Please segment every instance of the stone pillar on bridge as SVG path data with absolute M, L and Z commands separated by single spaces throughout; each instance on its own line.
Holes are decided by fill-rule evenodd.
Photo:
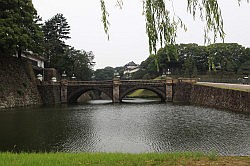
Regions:
M 62 79 L 64 80 L 61 80 L 61 103 L 67 103 L 68 101 L 67 91 L 68 81 L 66 79 Z
M 114 78 L 113 81 L 113 99 L 112 97 L 113 103 L 120 103 L 120 86 L 121 82 L 120 82 L 119 78 Z
M 166 102 L 172 102 L 173 100 L 173 79 L 171 78 L 166 78 Z

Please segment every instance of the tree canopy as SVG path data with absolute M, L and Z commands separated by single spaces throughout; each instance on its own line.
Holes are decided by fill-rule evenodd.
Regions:
M 42 27 L 43 32 L 44 34 L 45 46 L 46 52 L 45 57 L 48 61 L 49 63 L 49 67 L 53 67 L 58 68 L 59 65 L 60 67 L 59 61 L 58 59 L 65 53 L 66 49 L 66 47 L 65 40 L 70 39 L 70 35 L 69 37 L 70 31 L 70 27 L 68 24 L 67 20 L 63 15 L 63 14 L 58 13 L 50 19 L 46 21 Z
M 172 9 L 172 5 L 167 6 L 166 0 L 142 0 L 143 9 L 143 13 L 145 17 L 146 23 L 146 32 L 148 37 L 149 45 L 149 49 L 150 53 L 156 53 L 157 49 L 157 44 L 160 43 L 162 47 L 162 45 L 174 44 L 177 32 L 177 28 L 184 28 L 186 31 L 186 27 L 181 18 L 175 15 L 174 11 Z M 223 24 L 223 20 L 221 10 L 217 0 L 187 0 L 187 12 L 191 14 L 195 18 L 198 16 L 205 23 L 204 30 L 204 43 L 210 43 L 211 40 L 215 41 L 218 37 L 224 40 L 225 34 Z M 102 13 L 102 19 L 105 33 L 109 36 L 108 32 L 110 24 L 108 19 L 109 15 L 105 5 L 105 0 L 100 0 Z M 121 9 L 123 4 L 123 0 L 116 0 L 117 4 Z M 241 0 L 237 0 L 240 5 Z M 173 2 L 173 0 L 168 1 Z M 211 37 L 211 33 L 213 34 Z M 249 0 L 246 1 L 249 2 Z
M 70 76 L 77 76 L 77 79 L 82 80 L 87 80 L 91 78 L 94 61 L 93 63 L 94 56 L 92 52 L 88 52 L 81 50 L 77 50 L 73 47 L 66 45 L 65 40 L 69 39 L 70 29 L 66 18 L 61 14 L 57 14 L 43 24 L 39 22 L 43 20 L 38 16 L 36 11 L 33 5 L 31 0 L 0 0 L 0 55 L 4 55 L 11 56 L 17 53 L 20 58 L 22 52 L 36 53 L 41 56 L 44 56 L 49 63 L 46 62 L 46 67 L 52 67 L 57 69 L 59 73 L 65 72 Z
M 46 21 L 42 27 L 44 33 L 45 47 L 46 51 L 45 58 L 49 61 L 46 64 L 47 67 L 51 67 L 56 68 L 59 73 L 66 72 L 68 76 L 76 76 L 78 80 L 87 80 L 91 78 L 92 74 L 92 69 L 94 65 L 93 58 L 94 60 L 94 56 L 92 52 L 87 52 L 83 50 L 78 50 L 73 47 L 66 45 L 65 40 L 70 39 L 70 27 L 68 23 L 66 18 L 62 14 L 58 13 L 50 19 Z
M 211 44 L 207 46 L 200 46 L 197 44 L 192 43 L 190 44 L 183 44 L 167 45 L 163 48 L 160 48 L 157 52 L 157 54 L 151 56 L 141 63 L 140 70 L 132 75 L 134 79 L 150 78 L 154 78 L 160 75 L 165 72 L 169 69 L 172 75 L 178 76 L 191 77 L 199 75 L 215 74 L 219 76 L 225 75 L 233 76 L 250 74 L 250 68 L 249 64 L 250 60 L 250 49 L 242 46 L 236 43 L 221 43 Z M 156 57 L 158 60 L 157 64 L 155 61 Z M 159 70 L 157 70 L 157 65 L 159 66 Z
M 43 43 L 43 34 L 40 27 L 38 23 L 39 18 L 31 0 L 0 0 L 0 53 L 7 55 L 12 55 L 18 52 L 18 54 L 20 57 L 22 52 L 27 50 L 35 52 L 41 51 Z

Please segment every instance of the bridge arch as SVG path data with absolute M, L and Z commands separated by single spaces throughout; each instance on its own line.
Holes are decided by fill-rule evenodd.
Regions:
M 112 95 L 102 89 L 97 87 L 93 88 L 86 88 L 82 87 L 84 88 L 79 88 L 79 89 L 74 91 L 70 93 L 68 99 L 68 103 L 76 103 L 78 98 L 83 94 L 89 91 L 96 90 L 101 92 L 108 96 L 112 101 Z
M 141 89 L 143 89 L 151 91 L 158 95 L 159 98 L 163 101 L 167 100 L 166 99 L 166 94 L 162 91 L 158 89 L 153 87 L 143 86 L 137 86 L 130 88 L 125 90 L 125 91 L 120 93 L 120 100 L 121 102 L 123 98 L 134 91 Z

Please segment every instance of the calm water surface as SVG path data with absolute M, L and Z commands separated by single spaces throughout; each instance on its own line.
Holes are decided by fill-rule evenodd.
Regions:
M 250 155 L 250 114 L 242 114 L 206 108 L 190 106 L 180 106 L 171 104 L 157 103 L 140 103 L 145 100 L 135 100 L 134 103 L 112 104 L 108 104 L 102 101 L 93 101 L 89 104 L 68 106 L 34 108 L 26 108 L 0 111 L 0 151 L 20 151 L 35 152 L 39 151 L 82 152 L 126 152 L 131 153 L 154 152 L 198 151 L 209 152 L 214 151 L 222 155 Z

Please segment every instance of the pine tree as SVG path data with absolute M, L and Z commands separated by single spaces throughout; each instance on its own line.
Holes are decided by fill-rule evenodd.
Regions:
M 70 27 L 65 17 L 61 14 L 56 14 L 55 16 L 50 19 L 46 21 L 42 28 L 44 33 L 45 39 L 46 57 L 49 62 L 49 66 L 51 67 L 55 67 L 56 68 L 59 64 L 58 65 L 59 60 L 63 55 L 64 54 L 67 47 L 64 40 L 70 39 L 69 33 L 70 29 Z

